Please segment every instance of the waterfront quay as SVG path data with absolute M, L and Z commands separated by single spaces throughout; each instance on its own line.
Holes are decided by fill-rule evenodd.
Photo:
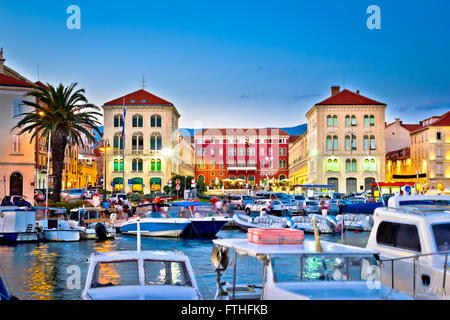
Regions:
M 45 300 L 78 300 L 84 287 L 88 265 L 87 260 L 92 253 L 108 252 L 124 250 L 136 250 L 136 237 L 118 234 L 114 240 L 98 241 L 84 241 L 65 243 L 50 242 L 9 245 L 0 245 L 0 264 L 2 275 L 9 290 L 20 299 Z M 142 238 L 142 250 L 158 250 L 181 251 L 189 257 L 201 292 L 205 299 L 213 299 L 216 291 L 216 276 L 211 260 L 211 253 L 214 246 L 211 239 L 178 239 L 156 238 Z M 261 282 L 263 269 L 261 265 L 250 259 L 241 258 L 237 271 L 241 278 L 249 282 L 257 283 Z M 345 237 L 348 244 L 362 247 L 366 245 L 369 233 L 365 232 L 356 233 L 348 232 Z M 218 233 L 218 238 L 246 238 L 246 233 L 238 230 L 223 230 Z M 320 237 L 325 240 L 340 242 L 340 235 L 324 235 Z M 231 281 L 232 275 L 232 269 L 224 274 L 224 279 Z M 307 239 L 313 239 L 313 235 L 306 235 Z M 114 270 L 109 271 L 114 275 Z

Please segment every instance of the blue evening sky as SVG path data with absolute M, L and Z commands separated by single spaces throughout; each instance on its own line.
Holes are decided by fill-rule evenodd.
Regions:
M 330 96 L 330 85 L 342 85 L 345 72 L 345 87 L 387 104 L 387 121 L 399 117 L 408 122 L 416 122 L 429 116 L 442 114 L 450 109 L 450 0 L 388 0 L 244 1 L 180 1 L 91 1 L 72 0 L 68 1 L 14 1 L 0 0 L 0 46 L 5 49 L 6 64 L 33 81 L 37 81 L 37 64 L 40 69 L 40 81 L 67 84 L 75 81 L 85 88 L 90 101 L 98 105 L 140 88 L 143 73 L 148 82 L 146 90 L 174 103 L 181 114 L 180 127 L 192 127 L 201 121 L 202 127 L 244 127 L 291 126 L 306 122 L 305 113 L 312 105 Z M 66 29 L 67 7 L 73 3 L 81 7 L 81 30 Z M 366 8 L 373 3 L 381 7 L 381 30 L 368 30 Z

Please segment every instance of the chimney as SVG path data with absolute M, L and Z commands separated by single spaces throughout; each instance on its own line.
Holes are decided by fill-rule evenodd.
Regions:
M 332 86 L 331 89 L 331 95 L 333 96 L 339 93 L 340 91 L 340 86 Z
M 4 72 L 4 63 L 6 60 L 5 58 L 4 60 L 3 53 L 3 48 L 1 48 L 0 51 L 0 74 L 3 74 Z
M 357 94 L 359 95 L 360 94 L 360 90 L 357 90 L 356 93 Z

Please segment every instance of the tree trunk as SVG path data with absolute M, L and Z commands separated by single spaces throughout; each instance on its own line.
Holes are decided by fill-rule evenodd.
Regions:
M 53 186 L 53 201 L 58 202 L 61 200 L 60 193 L 61 195 L 62 173 L 64 168 L 64 164 L 65 150 L 67 143 L 67 135 L 64 129 L 57 128 L 52 134 L 51 144 L 52 154 L 52 164 L 54 181 Z

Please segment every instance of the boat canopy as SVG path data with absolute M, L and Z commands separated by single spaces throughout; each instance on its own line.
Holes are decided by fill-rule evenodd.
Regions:
M 327 255 L 334 256 L 338 255 L 353 256 L 373 256 L 379 253 L 376 251 L 363 248 L 349 246 L 321 240 L 321 245 L 323 249 L 323 253 L 316 250 L 316 245 L 315 241 L 305 240 L 302 245 L 290 245 L 286 244 L 276 245 L 265 245 L 252 243 L 245 239 L 215 239 L 212 243 L 221 246 L 235 249 L 240 255 L 249 255 L 254 257 L 272 255 L 315 255 L 322 256 Z
M 185 202 L 179 201 L 181 202 L 173 202 L 172 205 L 175 206 L 185 207 L 198 206 L 214 206 L 210 203 L 201 202 L 191 201 L 183 201 Z
M 334 185 L 296 185 L 293 187 L 306 188 L 338 188 Z

